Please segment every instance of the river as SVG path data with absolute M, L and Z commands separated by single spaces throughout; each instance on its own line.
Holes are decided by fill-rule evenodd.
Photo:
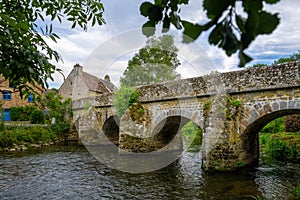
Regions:
M 213 199 L 252 199 L 249 195 L 262 197 L 265 199 L 293 199 L 291 195 L 293 188 L 300 179 L 300 165 L 296 164 L 267 162 L 261 161 L 257 168 L 239 172 L 215 173 L 210 174 L 206 173 L 201 170 L 201 161 L 199 153 L 184 152 L 181 156 L 179 160 L 162 169 L 152 172 L 137 174 L 132 174 L 112 169 L 103 164 L 97 160 L 83 147 L 68 144 L 70 145 L 54 145 L 31 151 L 11 153 L 0 153 L 0 199 L 202 199 L 206 200 Z

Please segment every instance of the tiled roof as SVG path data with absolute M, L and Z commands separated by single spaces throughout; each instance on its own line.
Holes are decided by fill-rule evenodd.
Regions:
M 93 75 L 89 74 L 85 72 L 83 72 L 83 79 L 87 86 L 88 86 L 89 90 L 101 93 L 105 93 L 114 91 L 116 88 L 111 82 L 100 79 L 97 77 Z

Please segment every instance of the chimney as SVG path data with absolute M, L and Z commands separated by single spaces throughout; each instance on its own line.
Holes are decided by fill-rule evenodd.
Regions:
M 110 82 L 111 82 L 110 79 L 109 75 L 105 75 L 105 76 L 104 80 Z
M 83 69 L 84 68 L 77 63 L 75 66 L 74 64 L 74 68 L 76 75 L 82 75 Z

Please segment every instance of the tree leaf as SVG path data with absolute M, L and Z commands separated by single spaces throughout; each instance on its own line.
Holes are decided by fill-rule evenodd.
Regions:
M 215 28 L 212 31 L 209 36 L 209 43 L 215 45 L 219 44 L 224 38 L 224 30 L 222 24 L 217 24 Z
M 244 6 L 245 13 L 246 11 L 249 15 L 250 12 L 254 12 L 258 13 L 260 10 L 261 12 L 261 10 L 263 6 L 262 0 L 243 0 L 242 3 L 243 8 Z
M 211 22 L 209 22 L 204 25 L 194 24 L 190 22 L 181 20 L 183 21 L 181 21 L 184 28 L 183 37 L 183 41 L 184 43 L 188 43 L 192 42 L 198 38 L 202 32 L 203 31 L 207 30 L 214 24 Z
M 246 63 L 250 62 L 252 59 L 251 57 L 247 55 L 241 50 L 239 52 L 239 58 L 240 60 L 239 67 L 244 67 Z
M 146 17 L 150 16 L 149 15 L 149 9 L 154 6 L 152 3 L 148 2 L 145 2 L 141 4 L 140 9 L 140 14 Z
M 246 49 L 255 38 L 252 34 L 248 34 L 246 31 L 246 33 L 242 33 L 241 37 L 241 41 L 242 49 Z
M 154 5 L 153 6 L 149 8 L 148 12 L 148 16 L 151 21 L 157 22 L 161 20 L 162 20 L 163 14 L 163 9 L 161 7 Z
M 155 31 L 155 22 L 153 21 L 149 21 L 147 22 L 143 25 L 142 30 L 143 34 L 147 36 L 148 37 L 154 35 Z
M 274 4 L 279 2 L 281 0 L 265 0 L 263 1 L 269 4 Z
M 248 19 L 246 20 L 245 27 L 245 31 L 246 31 L 248 35 L 253 35 L 255 37 L 257 34 L 257 30 L 259 26 L 259 19 L 260 21 L 259 13 L 257 12 L 250 12 L 248 16 Z
M 188 4 L 189 2 L 189 0 L 178 0 L 178 4 Z
M 225 41 L 223 48 L 226 52 L 227 55 L 230 56 L 237 51 L 239 47 L 239 43 L 236 36 L 235 35 L 232 31 L 232 29 L 227 25 L 225 25 L 225 31 L 226 29 L 225 33 L 226 32 L 224 41 Z
M 171 12 L 170 15 L 170 21 L 177 29 L 181 29 L 182 28 L 181 24 L 181 20 L 179 16 L 174 12 Z
M 169 31 L 170 27 L 170 18 L 167 16 L 166 15 L 163 21 L 163 28 L 162 32 L 164 33 Z
M 259 16 L 260 20 L 259 19 L 258 33 L 261 34 L 268 34 L 272 33 L 279 24 L 280 22 L 280 18 L 279 20 L 278 14 L 271 14 L 267 12 L 263 11 L 264 12 L 261 12 Z
M 236 21 L 236 22 L 238 26 L 238 27 L 243 34 L 245 31 L 245 25 L 246 19 L 245 19 L 241 16 L 240 15 L 236 15 L 236 19 L 235 17 Z
M 217 16 L 218 16 L 224 12 L 231 4 L 235 2 L 234 0 L 204 0 L 203 2 L 203 6 L 204 8 L 207 12 L 207 16 L 208 18 L 213 19 Z

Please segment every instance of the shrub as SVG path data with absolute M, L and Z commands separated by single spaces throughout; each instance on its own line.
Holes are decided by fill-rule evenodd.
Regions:
M 115 92 L 114 101 L 114 105 L 116 109 L 117 113 L 120 119 L 125 112 L 133 103 L 137 102 L 139 94 L 137 90 L 131 87 L 128 87 L 122 86 L 119 90 Z
M 37 109 L 33 106 L 23 106 L 21 107 L 11 107 L 11 120 L 14 121 L 28 121 L 30 120 L 30 116 L 33 111 Z
M 282 118 L 278 118 L 268 123 L 260 132 L 263 133 L 276 133 L 283 132 L 285 131 L 284 118 L 285 117 L 280 117 Z
M 297 186 L 295 188 L 295 197 L 296 199 L 300 199 L 300 181 Z
M 266 133 L 261 133 L 259 136 L 259 141 L 260 145 L 266 145 L 271 135 L 272 134 Z
M 42 111 L 40 110 L 35 110 L 31 113 L 30 118 L 30 123 L 33 124 L 43 124 L 44 122 L 44 115 Z
M 4 131 L 5 130 L 5 126 L 3 121 L 0 121 L 0 131 Z
M 66 123 L 64 123 L 60 122 L 60 123 L 51 124 L 50 126 L 50 130 L 56 134 L 60 139 L 65 139 L 67 135 L 69 132 L 70 128 L 70 124 Z
M 3 130 L 5 131 L 1 131 L 0 134 L 0 147 L 5 148 L 9 148 L 13 147 L 13 146 L 16 142 L 16 140 L 15 135 L 10 133 L 12 131 Z
M 198 151 L 200 150 L 200 146 L 202 141 L 202 129 L 195 124 L 194 122 L 190 121 L 181 129 L 182 136 L 185 137 L 186 140 L 188 145 L 189 145 L 189 151 Z
M 274 137 L 270 137 L 270 138 L 267 142 L 265 149 L 266 153 L 271 157 L 274 159 L 281 161 L 293 161 L 297 160 L 300 154 L 300 153 L 296 146 L 291 144 L 292 145 L 290 145 L 281 139 L 279 138 Z

